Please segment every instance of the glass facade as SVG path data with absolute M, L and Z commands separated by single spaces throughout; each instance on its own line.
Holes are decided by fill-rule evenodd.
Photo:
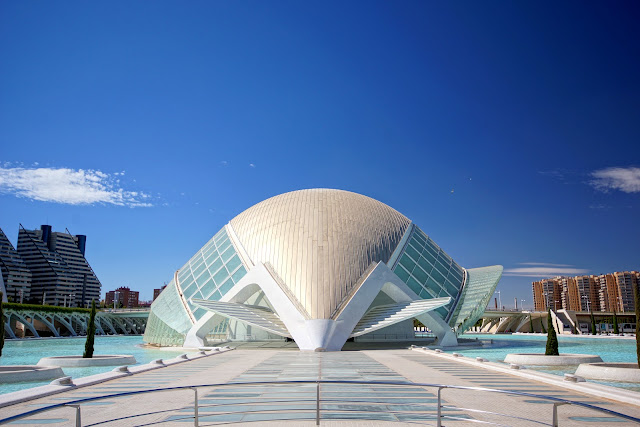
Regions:
M 190 303 L 189 298 L 211 300 L 218 301 L 225 294 L 245 275 L 247 271 L 234 248 L 224 228 L 223 228 L 181 268 L 178 274 L 178 281 L 185 300 L 195 319 L 199 320 L 206 311 Z
M 457 334 L 463 333 L 465 330 L 474 325 L 483 314 L 488 303 L 502 274 L 502 266 L 492 266 L 472 269 L 467 269 L 467 280 L 457 305 L 453 314 L 448 324 L 455 330 Z
M 224 227 L 192 257 L 177 273 L 178 283 L 173 280 L 154 302 L 145 334 L 145 341 L 162 345 L 181 345 L 187 332 L 194 323 L 190 317 L 197 321 L 206 313 L 205 309 L 196 306 L 190 302 L 191 298 L 197 299 L 220 300 L 247 272 L 227 234 Z M 213 333 L 220 333 L 227 328 L 228 322 L 224 321 Z M 176 307 L 184 308 L 184 310 L 176 309 Z
M 462 287 L 464 278 L 464 270 L 431 239 L 421 230 L 415 225 L 403 252 L 398 259 L 393 269 L 394 273 L 414 291 L 419 297 L 426 299 L 444 297 L 452 297 L 451 303 L 435 310 L 443 319 L 447 319 L 452 308 Z

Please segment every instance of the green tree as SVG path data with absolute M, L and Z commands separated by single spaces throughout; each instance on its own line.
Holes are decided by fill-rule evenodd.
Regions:
M 592 335 L 596 335 L 596 323 L 595 318 L 593 314 L 593 313 L 592 309 L 590 314 L 591 318 L 591 333 Z
M 616 311 L 614 309 L 613 316 L 613 333 L 617 335 L 618 334 L 619 334 L 618 322 L 617 315 Z
M 532 315 L 530 313 L 529 315 L 529 320 L 530 332 L 533 333 L 534 331 L 532 319 Z
M 85 350 L 82 358 L 92 358 L 94 350 L 95 327 L 95 323 L 96 309 L 95 300 L 92 300 L 91 311 L 87 333 L 87 337 L 85 345 Z
M 548 310 L 547 325 L 548 323 L 548 332 L 545 355 L 554 355 L 559 356 L 558 346 L 558 342 L 556 332 L 552 321 L 551 310 Z
M 2 300 L 3 296 L 3 292 L 0 292 L 0 358 L 2 355 L 2 351 L 4 344 L 4 319 L 3 304 Z

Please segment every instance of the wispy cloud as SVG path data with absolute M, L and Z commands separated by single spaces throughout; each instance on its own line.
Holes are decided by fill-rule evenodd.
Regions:
M 249 167 L 254 168 L 256 167 L 255 164 L 251 163 L 250 162 Z
M 597 190 L 605 192 L 612 190 L 618 190 L 627 193 L 640 193 L 640 168 L 634 167 L 629 167 L 625 168 L 621 167 L 612 167 L 594 171 L 591 175 L 593 179 L 589 183 Z
M 525 262 L 518 265 L 525 265 L 528 267 L 519 267 L 504 269 L 503 276 L 528 277 L 545 278 L 559 276 L 570 276 L 583 275 L 589 273 L 589 270 L 585 269 L 577 268 L 574 266 L 566 264 L 557 264 L 534 262 Z
M 109 204 L 132 207 L 145 207 L 152 206 L 150 196 L 142 192 L 126 190 L 120 187 L 119 180 L 114 176 L 122 176 L 125 172 L 117 173 L 111 175 L 97 170 L 89 170 L 61 168 L 38 168 L 8 167 L 5 163 L 5 167 L 0 167 L 0 192 L 34 200 L 64 204 L 76 205 Z

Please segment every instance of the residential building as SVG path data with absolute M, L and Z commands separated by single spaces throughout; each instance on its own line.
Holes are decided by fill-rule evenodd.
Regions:
M 577 286 L 575 278 L 569 277 L 562 277 L 562 308 L 566 310 L 581 311 L 581 298 L 580 293 Z
M 60 232 L 53 232 L 51 225 L 42 225 L 40 230 L 26 230 L 21 224 L 18 236 L 17 251 L 31 272 L 32 276 L 30 299 L 39 303 L 53 305 L 87 307 L 92 300 L 99 301 L 101 284 L 85 257 L 86 241 L 86 235 L 71 235 L 68 230 L 64 233 Z
M 613 274 L 605 274 L 598 276 L 599 286 L 600 311 L 607 312 L 619 311 L 617 308 L 620 295 L 617 282 Z
M 153 301 L 155 301 L 163 290 L 165 289 L 167 285 L 165 283 L 165 285 L 158 289 L 154 289 L 153 294 Z
M 618 289 L 618 295 L 616 305 L 616 311 L 621 312 L 632 312 L 635 310 L 634 299 L 634 293 L 633 291 L 634 287 L 638 288 L 638 272 L 634 271 L 625 271 L 623 272 L 617 272 L 613 273 Z
M 109 307 L 113 306 L 115 301 L 117 307 L 134 308 L 139 306 L 139 292 L 130 290 L 130 288 L 126 287 L 120 287 L 113 291 L 106 292 L 105 302 L 105 306 Z
M 562 302 L 562 291 L 563 287 L 562 280 L 564 278 L 559 276 L 554 278 L 545 279 L 532 283 L 533 288 L 534 308 L 537 311 L 545 311 L 550 308 L 555 311 L 563 307 Z
M 600 284 L 597 276 L 589 275 L 585 275 L 583 276 L 577 276 L 574 278 L 580 297 L 580 311 L 590 312 L 591 311 L 600 311 L 600 301 L 599 292 Z
M 0 269 L 4 286 L 4 290 L 0 289 L 5 295 L 8 301 L 17 302 L 29 302 L 32 277 L 31 272 L 24 261 L 20 256 L 2 230 L 0 228 Z

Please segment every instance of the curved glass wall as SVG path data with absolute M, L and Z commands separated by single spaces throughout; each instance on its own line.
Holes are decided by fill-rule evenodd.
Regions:
M 198 299 L 219 300 L 248 272 L 223 227 L 219 232 L 196 253 L 177 273 L 177 283 L 173 280 L 153 303 L 144 337 L 146 342 L 164 345 L 182 345 L 186 334 L 193 324 L 205 314 L 206 310 L 199 308 L 190 302 L 191 298 Z M 223 322 L 213 333 L 220 333 L 226 331 L 229 322 Z
M 494 292 L 503 270 L 502 266 L 490 266 L 467 270 L 467 280 L 455 310 L 449 321 L 449 325 L 459 334 L 475 324 L 480 317 L 482 316 L 489 301 Z
M 401 255 L 393 268 L 394 273 L 402 280 L 419 296 L 424 299 L 444 297 L 451 297 L 452 301 L 447 305 L 434 310 L 445 320 L 448 316 L 456 300 L 462 286 L 464 277 L 464 270 L 431 239 L 415 225 L 413 230 Z

